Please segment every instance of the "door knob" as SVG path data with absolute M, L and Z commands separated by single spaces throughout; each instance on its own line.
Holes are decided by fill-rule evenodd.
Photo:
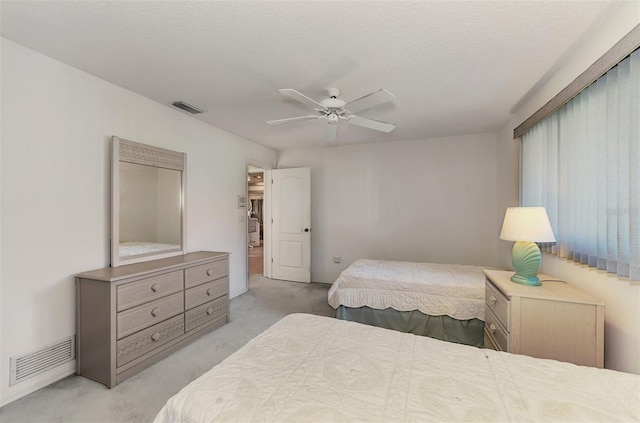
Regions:
M 308 232 L 311 230 L 309 228 L 305 228 L 304 231 L 304 232 Z

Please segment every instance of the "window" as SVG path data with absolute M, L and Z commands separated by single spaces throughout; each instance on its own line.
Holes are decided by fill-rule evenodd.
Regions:
M 560 108 L 527 131 L 522 136 L 521 201 L 522 206 L 545 206 L 558 242 L 554 245 L 543 245 L 543 250 L 557 255 L 638 281 L 640 274 L 640 49 L 634 52 Z

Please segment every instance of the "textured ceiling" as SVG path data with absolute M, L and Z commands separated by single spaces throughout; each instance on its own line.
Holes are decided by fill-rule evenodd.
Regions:
M 394 140 L 420 139 L 495 130 L 507 120 L 510 111 L 547 73 L 615 1 L 469 1 L 379 2 L 357 1 L 239 2 L 185 1 L 1 1 L 1 36 L 166 105 L 179 99 L 209 111 L 196 118 L 276 150 Z M 316 120 L 277 126 L 266 125 L 264 121 L 310 114 L 310 109 L 276 92 L 281 88 L 293 88 L 317 100 L 322 100 L 328 87 L 339 87 L 346 102 L 383 87 L 395 94 L 395 100 L 359 113 L 365 117 L 396 123 L 397 129 L 387 134 L 341 122 L 336 141 L 323 142 L 323 122 Z

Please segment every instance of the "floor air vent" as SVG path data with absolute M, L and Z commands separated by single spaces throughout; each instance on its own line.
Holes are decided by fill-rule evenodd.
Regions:
M 45 346 L 37 351 L 10 358 L 10 385 L 13 385 L 75 359 L 75 335 L 60 341 L 54 344 Z

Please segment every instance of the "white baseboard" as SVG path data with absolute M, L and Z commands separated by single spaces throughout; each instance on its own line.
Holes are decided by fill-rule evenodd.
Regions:
M 247 290 L 249 289 L 244 289 L 242 290 L 230 292 L 229 297 L 231 299 L 232 299 L 249 291 Z
M 72 360 L 57 367 L 34 377 L 23 381 L 13 386 L 7 387 L 7 392 L 3 392 L 0 396 L 0 407 L 3 407 L 8 404 L 32 393 L 76 372 L 76 360 Z

